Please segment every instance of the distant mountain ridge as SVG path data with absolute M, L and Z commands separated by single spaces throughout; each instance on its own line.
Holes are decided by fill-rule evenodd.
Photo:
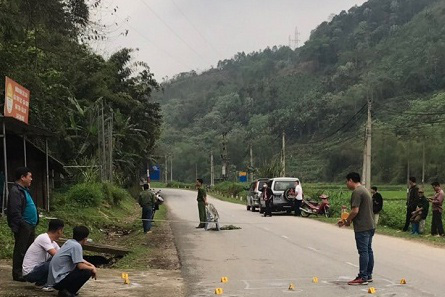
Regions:
M 416 136 L 436 132 L 437 127 L 422 129 L 414 125 L 412 129 L 406 128 L 425 120 L 414 116 L 417 111 L 428 110 L 428 101 L 445 112 L 445 103 L 440 100 L 445 84 L 445 2 L 436 0 L 370 0 L 361 6 L 352 8 L 319 25 L 305 44 L 294 51 L 287 47 L 274 47 L 248 54 L 238 53 L 231 59 L 220 61 L 217 67 L 198 75 L 194 72 L 180 74 L 163 84 L 164 92 L 157 95 L 165 116 L 162 146 L 169 149 L 176 157 L 178 180 L 193 180 L 197 163 L 202 176 L 209 177 L 208 158 L 211 150 L 219 154 L 222 134 L 227 132 L 228 146 L 233 172 L 247 169 L 249 161 L 248 148 L 251 143 L 254 149 L 254 165 L 257 169 L 268 166 L 279 157 L 281 132 L 285 131 L 289 147 L 287 151 L 288 162 L 287 173 L 311 180 L 339 180 L 347 170 L 359 170 L 361 165 L 364 113 L 363 106 L 370 95 L 373 99 L 375 131 L 373 172 L 376 180 L 384 182 L 403 182 L 406 172 L 405 167 L 410 156 L 408 151 L 400 152 Z M 417 173 L 421 165 L 416 161 L 411 162 L 411 170 Z M 431 176 L 440 176 L 430 163 Z M 417 140 L 412 147 L 421 145 Z M 344 125 L 343 130 L 333 133 Z M 392 145 L 386 145 L 390 138 Z

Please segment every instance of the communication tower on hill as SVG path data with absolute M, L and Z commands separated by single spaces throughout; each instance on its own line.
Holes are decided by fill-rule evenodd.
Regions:
M 293 38 L 292 35 L 289 35 L 289 46 L 291 49 L 295 49 L 299 47 L 300 39 L 299 40 L 300 34 L 298 30 L 298 27 L 295 27 L 295 30 Z

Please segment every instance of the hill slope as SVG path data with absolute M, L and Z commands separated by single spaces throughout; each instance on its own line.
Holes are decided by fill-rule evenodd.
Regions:
M 254 163 L 259 175 L 267 173 L 279 157 L 281 133 L 287 134 L 287 174 L 301 177 L 306 180 L 329 181 L 342 179 L 346 171 L 360 170 L 367 97 L 372 97 L 374 126 L 373 149 L 373 179 L 379 182 L 403 182 L 406 175 L 406 167 L 410 159 L 411 174 L 420 175 L 422 150 L 424 139 L 430 140 L 426 143 L 426 175 L 428 179 L 445 178 L 439 169 L 445 165 L 442 158 L 444 145 L 440 139 L 445 130 L 440 124 L 445 118 L 441 115 L 445 108 L 445 36 L 445 2 L 433 0 L 371 0 L 360 7 L 354 7 L 319 25 L 305 45 L 294 51 L 286 47 L 275 47 L 249 54 L 239 53 L 229 60 L 220 61 L 217 68 L 209 70 L 199 75 L 193 72 L 180 74 L 163 85 L 165 91 L 158 95 L 165 117 L 162 146 L 173 154 L 176 179 L 191 180 L 195 177 L 195 164 L 198 164 L 198 174 L 208 178 L 210 149 L 219 154 L 222 133 L 227 133 L 228 147 L 233 172 L 246 169 L 249 161 L 249 144 L 253 145 Z

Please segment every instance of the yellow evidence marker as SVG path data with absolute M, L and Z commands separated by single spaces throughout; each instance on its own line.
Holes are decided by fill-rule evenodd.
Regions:
M 215 290 L 215 294 L 218 295 L 222 295 L 223 293 L 223 289 L 221 288 L 216 288 Z
M 375 294 L 376 293 L 376 289 L 373 287 L 371 287 L 368 289 L 368 293 L 371 294 Z
M 227 283 L 228 282 L 228 278 L 226 277 L 222 277 L 221 279 L 221 283 Z
M 288 290 L 294 291 L 295 289 L 295 285 L 292 283 L 290 283 Z
M 400 284 L 406 284 L 407 283 L 405 278 L 403 278 L 400 280 Z
M 313 277 L 312 282 L 314 283 L 318 283 L 319 282 L 318 277 Z
M 124 281 L 124 284 L 130 284 L 128 273 L 122 273 L 121 277 Z

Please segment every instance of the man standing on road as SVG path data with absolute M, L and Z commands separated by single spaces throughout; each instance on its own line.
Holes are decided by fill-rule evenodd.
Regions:
M 273 193 L 272 191 L 267 183 L 265 183 L 263 187 L 263 198 L 265 202 L 266 209 L 265 210 L 264 217 L 270 216 L 271 218 L 272 216 L 272 211 L 273 197 Z
M 407 204 L 406 202 L 407 207 L 406 220 L 405 225 L 403 229 L 404 232 L 408 231 L 408 228 L 410 224 L 410 220 L 413 212 L 415 211 L 417 206 L 419 202 L 419 199 L 418 188 L 416 184 L 416 178 L 414 177 L 410 177 L 409 179 L 409 183 L 410 187 L 408 191 Z
M 298 179 L 295 183 L 295 193 L 296 197 L 295 202 L 295 216 L 301 216 L 301 210 L 300 208 L 302 204 L 303 196 L 303 192 L 302 187 L 299 180 Z
M 346 175 L 346 184 L 349 189 L 353 191 L 351 198 L 351 212 L 346 220 L 341 220 L 337 223 L 340 227 L 344 226 L 348 226 L 353 222 L 356 244 L 359 255 L 359 273 L 357 277 L 348 283 L 348 285 L 367 285 L 368 283 L 373 281 L 372 276 L 374 264 L 374 257 L 372 247 L 372 241 L 375 231 L 375 225 L 373 217 L 373 207 L 371 195 L 365 187 L 361 183 L 360 174 L 353 172 Z
M 11 188 L 8 198 L 8 224 L 14 234 L 15 244 L 13 254 L 13 268 L 12 272 L 13 280 L 24 282 L 25 280 L 22 274 L 22 269 L 23 261 L 26 251 L 33 242 L 35 238 L 35 228 L 39 221 L 38 212 L 30 193 L 29 190 L 32 180 L 32 174 L 29 168 L 21 167 L 16 169 L 15 176 L 16 181 Z
M 138 203 L 142 208 L 142 219 L 143 229 L 145 234 L 153 232 L 151 230 L 152 219 L 153 217 L 153 209 L 155 204 L 156 198 L 154 194 L 150 191 L 148 183 L 143 185 L 143 190 L 139 195 Z
M 196 187 L 198 191 L 197 198 L 198 205 L 199 217 L 200 222 L 198 226 L 195 228 L 204 228 L 205 226 L 205 222 L 207 221 L 206 214 L 206 210 L 205 208 L 207 204 L 207 197 L 205 188 L 203 185 L 203 179 L 197 179 L 196 182 L 195 187 Z
M 424 196 L 424 190 L 421 188 L 419 188 L 419 203 L 416 209 L 417 210 L 412 213 L 411 222 L 412 220 L 412 234 L 415 235 L 423 234 L 425 225 L 425 221 L 427 217 L 429 208 L 429 203 L 428 199 Z
M 436 236 L 444 236 L 444 231 L 442 221 L 442 206 L 444 199 L 444 193 L 439 183 L 434 181 L 431 185 L 436 193 L 431 201 L 432 203 L 432 218 L 431 235 Z
M 379 214 L 383 207 L 383 200 L 382 196 L 378 191 L 377 187 L 376 186 L 372 186 L 374 187 L 371 187 L 371 191 L 373 203 L 373 211 L 375 224 L 377 227 L 379 219 Z
M 429 202 L 427 198 L 425 197 L 423 189 L 419 189 L 419 206 L 422 210 L 421 209 L 422 215 L 419 224 L 418 232 L 421 234 L 423 234 L 425 230 L 425 225 L 426 219 L 428 215 L 429 207 Z

